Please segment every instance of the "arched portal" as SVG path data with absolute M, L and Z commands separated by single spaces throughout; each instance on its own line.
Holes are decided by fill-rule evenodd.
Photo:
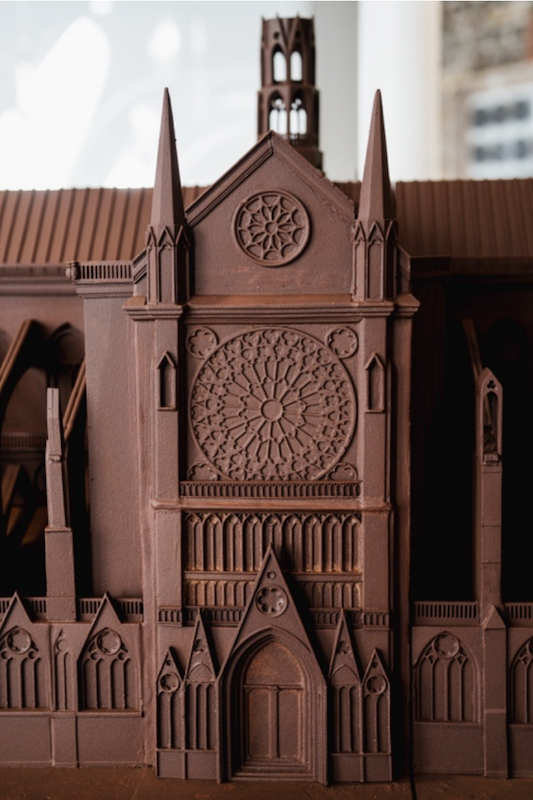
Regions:
M 315 727 L 312 709 L 312 692 L 307 671 L 293 648 L 283 641 L 270 639 L 256 647 L 244 657 L 234 675 L 232 696 L 235 712 L 232 716 L 233 765 L 232 772 L 235 777 L 257 777 L 262 775 L 274 778 L 311 778 L 314 774 L 311 738 Z

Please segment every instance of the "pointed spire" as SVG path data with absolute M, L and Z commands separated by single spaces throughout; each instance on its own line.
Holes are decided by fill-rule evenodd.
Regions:
M 379 90 L 375 93 L 366 158 L 360 198 L 358 218 L 365 221 L 376 220 L 393 220 L 392 194 L 388 168 L 388 163 L 381 94 Z
M 154 228 L 160 230 L 165 227 L 179 227 L 185 223 L 185 217 L 175 138 L 174 125 L 171 104 L 168 89 L 164 89 L 164 96 L 155 182 L 153 193 L 150 225 Z

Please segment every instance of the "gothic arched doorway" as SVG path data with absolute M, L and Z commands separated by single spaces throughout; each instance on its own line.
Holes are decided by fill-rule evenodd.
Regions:
M 276 640 L 270 640 L 249 654 L 241 663 L 240 678 L 234 682 L 233 698 L 235 713 L 233 717 L 233 775 L 241 777 L 265 775 L 271 777 L 312 778 L 310 735 L 313 729 L 310 711 L 310 688 L 306 671 L 292 649 Z

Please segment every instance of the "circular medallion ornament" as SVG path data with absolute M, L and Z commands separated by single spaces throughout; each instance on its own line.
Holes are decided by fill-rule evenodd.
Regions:
M 357 351 L 358 345 L 358 339 L 356 333 L 351 328 L 345 327 L 338 327 L 329 332 L 326 339 L 327 345 L 332 349 L 335 354 L 341 358 L 347 358 L 353 355 Z
M 97 642 L 97 646 L 101 652 L 107 655 L 112 655 L 116 653 L 120 650 L 122 643 L 120 637 L 113 631 L 109 629 L 104 629 L 98 636 L 96 642 Z
M 247 256 L 264 266 L 273 267 L 281 266 L 290 262 L 300 254 L 306 245 L 310 231 L 310 224 L 308 214 L 300 201 L 287 192 L 264 192 L 251 196 L 239 206 L 235 219 L 235 235 L 238 244 Z
M 21 628 L 17 627 L 10 632 L 7 637 L 7 642 L 8 646 L 13 652 L 21 654 L 27 652 L 31 646 L 31 638 L 28 632 Z
M 445 633 L 440 635 L 435 642 L 435 649 L 439 656 L 446 658 L 452 658 L 458 654 L 460 647 L 459 641 L 452 634 Z
M 163 691 L 167 693 L 173 693 L 178 689 L 179 685 L 179 680 L 177 676 L 173 673 L 166 673 L 160 677 L 160 686 Z
M 218 342 L 216 334 L 211 329 L 204 327 L 197 327 L 190 331 L 186 339 L 186 345 L 187 349 L 192 356 L 203 359 L 213 351 Z
M 288 603 L 286 592 L 281 587 L 275 586 L 261 588 L 256 596 L 255 601 L 256 606 L 261 613 L 270 616 L 279 616 L 286 610 Z
M 321 478 L 340 460 L 352 438 L 356 419 L 356 399 L 348 373 L 338 358 L 322 344 L 309 336 L 285 329 L 260 329 L 236 336 L 222 344 L 212 353 L 198 373 L 191 395 L 191 415 L 193 430 L 201 450 L 219 473 L 233 480 L 313 480 Z
M 386 679 L 380 675 L 376 675 L 369 678 L 367 682 L 366 687 L 369 693 L 376 695 L 382 694 L 386 690 L 387 686 Z

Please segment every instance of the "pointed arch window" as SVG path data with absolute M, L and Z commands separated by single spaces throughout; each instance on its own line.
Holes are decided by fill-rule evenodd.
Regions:
M 329 677 L 330 681 L 333 746 L 333 753 L 359 753 L 363 751 L 362 712 L 362 696 L 361 683 L 350 636 L 344 614 L 341 612 L 331 663 Z
M 81 690 L 80 705 L 83 710 L 115 710 L 138 709 L 139 704 L 138 697 L 135 665 L 128 648 L 117 632 L 109 628 L 105 628 L 91 638 L 84 650 L 80 662 L 80 678 Z
M 355 672 L 346 666 L 342 666 L 334 672 L 330 679 L 332 690 L 332 709 L 334 725 L 334 753 L 357 753 L 362 751 L 362 740 L 361 723 L 362 719 L 361 698 L 361 687 Z
M 377 354 L 373 354 L 366 366 L 367 386 L 367 411 L 372 412 L 384 412 L 385 408 L 385 370 L 382 362 Z
M 501 456 L 502 448 L 502 387 L 490 370 L 485 369 L 478 379 L 479 392 L 478 411 L 478 448 L 480 448 L 484 463 L 498 462 Z
M 514 660 L 511 675 L 511 694 L 512 698 L 511 719 L 512 723 L 533 724 L 533 670 L 532 666 L 533 660 L 533 638 L 527 641 L 519 651 Z
M 276 48 L 273 54 L 273 60 L 272 65 L 274 82 L 283 82 L 287 80 L 287 62 L 284 54 L 280 48 Z
M 297 82 L 301 82 L 303 77 L 303 67 L 302 56 L 299 50 L 295 50 L 291 53 L 290 66 L 290 72 L 291 80 Z
M 363 681 L 364 746 L 367 753 L 390 753 L 390 684 L 381 660 L 375 650 L 367 669 Z
M 420 721 L 437 722 L 477 722 L 477 681 L 475 667 L 462 644 L 454 635 L 444 632 L 433 639 L 424 650 L 417 664 L 415 673 L 416 687 L 416 719 Z
M 193 638 L 192 646 L 187 673 L 184 679 L 185 748 L 189 750 L 200 750 L 204 751 L 216 749 L 216 700 L 215 675 L 208 645 L 202 625 L 197 622 Z
M 271 100 L 270 104 L 269 121 L 269 128 L 280 135 L 286 135 L 288 131 L 287 121 L 287 111 L 284 102 L 280 95 L 274 95 Z
M 168 410 L 172 411 L 176 410 L 176 367 L 172 356 L 166 351 L 157 364 L 157 406 L 158 410 Z
M 39 650 L 28 631 L 21 627 L 17 626 L 7 632 L 0 640 L 0 708 L 7 709 L 33 709 L 49 707 L 48 694 L 45 688 L 45 682 L 44 667 Z
M 158 747 L 164 749 L 182 749 L 184 744 L 183 737 L 183 730 L 181 710 L 182 701 L 181 684 L 181 677 L 173 653 L 168 650 L 159 674 L 157 686 L 158 724 L 157 729 Z
M 300 95 L 296 95 L 291 105 L 290 118 L 290 131 L 292 135 L 305 136 L 307 133 L 307 112 L 304 106 L 302 97 Z

